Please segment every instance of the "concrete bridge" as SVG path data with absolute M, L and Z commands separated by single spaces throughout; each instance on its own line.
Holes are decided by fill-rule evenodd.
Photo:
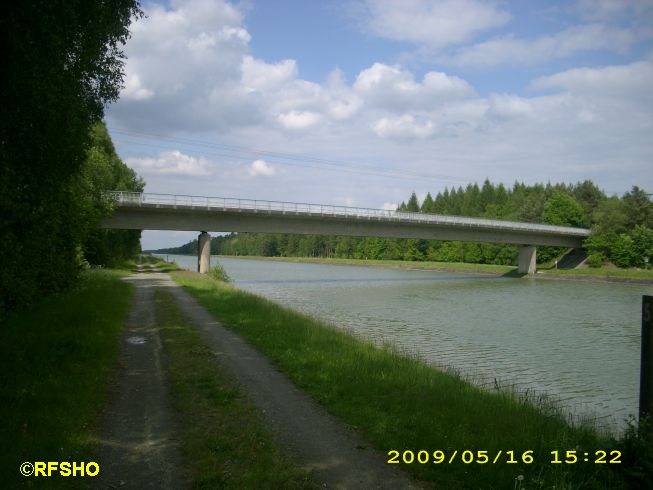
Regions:
M 497 220 L 336 206 L 211 197 L 206 197 L 113 191 L 106 194 L 115 202 L 114 214 L 101 223 L 104 228 L 124 229 L 200 231 L 198 253 L 198 272 L 205 272 L 209 269 L 210 235 L 206 232 L 253 232 L 407 238 L 517 244 L 519 248 L 519 273 L 534 274 L 536 265 L 536 247 L 544 245 L 579 248 L 590 233 L 588 229 Z

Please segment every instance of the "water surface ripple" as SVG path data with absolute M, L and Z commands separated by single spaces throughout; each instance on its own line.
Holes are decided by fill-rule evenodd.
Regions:
M 641 295 L 653 293 L 653 286 L 628 284 L 518 279 L 493 276 L 361 267 L 219 258 L 237 286 L 320 318 L 375 342 L 388 341 L 435 364 L 450 366 L 481 383 L 493 385 L 494 379 L 522 390 L 545 392 L 558 399 L 575 416 L 595 415 L 602 423 L 622 429 L 626 416 L 637 413 L 639 376 Z M 196 259 L 191 257 L 169 256 L 183 266 L 196 269 Z

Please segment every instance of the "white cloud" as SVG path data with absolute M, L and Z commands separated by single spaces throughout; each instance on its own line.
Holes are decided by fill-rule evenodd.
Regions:
M 146 6 L 146 17 L 135 22 L 131 29 L 131 37 L 125 48 L 127 58 L 125 66 L 126 86 L 122 93 L 126 100 L 112 107 L 111 113 L 124 121 L 126 126 L 141 129 L 180 129 L 221 128 L 247 124 L 257 116 L 240 82 L 242 58 L 248 54 L 250 35 L 242 25 L 243 16 L 239 10 L 224 0 L 189 0 L 172 2 L 170 7 L 153 3 Z M 221 97 L 213 96 L 218 91 Z
M 421 83 L 416 82 L 412 73 L 397 66 L 390 66 L 380 63 L 374 63 L 373 66 L 360 72 L 353 86 L 354 90 L 369 104 L 376 106 L 400 111 L 404 111 L 408 108 L 430 108 L 450 99 L 470 96 L 474 94 L 472 87 L 465 81 L 457 77 L 440 72 L 428 72 Z
M 139 76 L 136 74 L 132 74 L 127 76 L 125 81 L 125 85 L 120 94 L 120 97 L 123 98 L 135 100 L 142 100 L 147 99 L 153 96 L 154 92 L 143 87 L 140 80 Z
M 122 99 L 108 108 L 109 126 L 208 142 L 200 149 L 208 154 L 204 159 L 176 152 L 152 153 L 151 158 L 132 158 L 127 161 L 146 177 L 151 191 L 277 199 L 293 194 L 293 200 L 335 203 L 338 196 L 353 196 L 361 206 L 399 202 L 422 187 L 435 193 L 446 182 L 463 183 L 486 178 L 509 183 L 516 179 L 566 181 L 593 177 L 601 186 L 618 181 L 627 189 L 636 174 L 643 187 L 652 182 L 641 169 L 653 153 L 650 135 L 653 123 L 653 54 L 636 63 L 553 72 L 547 64 L 515 73 L 516 83 L 521 85 L 528 73 L 549 74 L 536 80 L 522 93 L 501 86 L 501 76 L 490 78 L 495 93 L 480 96 L 463 77 L 431 68 L 417 72 L 384 59 L 362 66 L 349 80 L 336 68 L 323 83 L 301 79 L 301 67 L 294 59 L 268 61 L 254 57 L 240 11 L 222 0 L 185 2 L 174 0 L 170 6 L 148 5 L 148 18 L 134 24 L 134 33 L 127 45 L 127 83 Z M 528 56 L 560 57 L 586 50 L 595 42 L 605 47 L 609 41 L 627 50 L 629 38 L 611 37 L 614 27 L 590 28 L 573 28 L 536 40 L 509 38 L 508 53 L 486 51 L 489 63 L 527 61 Z M 273 167 L 264 154 L 233 150 L 231 168 L 229 178 L 194 179 L 188 188 L 174 175 L 204 176 L 224 171 L 211 163 L 211 152 L 222 153 L 214 144 L 312 157 L 310 169 L 294 165 L 293 171 L 283 172 L 283 162 L 275 158 Z M 390 187 L 387 176 L 367 174 L 363 167 L 384 169 L 381 174 L 398 176 Z M 411 175 L 454 175 L 443 179 L 408 181 Z M 429 11 L 425 3 L 408 3 L 407 16 L 420 6 Z M 274 187 L 261 176 L 276 175 Z M 381 2 L 379 9 L 393 10 L 392 4 Z M 480 29 L 464 31 L 470 40 Z M 493 3 L 486 8 L 502 13 Z M 116 138 L 121 154 L 126 147 Z M 487 86 L 478 85 L 479 91 L 488 92 Z M 438 9 L 453 4 L 443 1 Z
M 293 111 L 279 115 L 278 120 L 284 128 L 292 130 L 299 130 L 306 129 L 315 125 L 320 122 L 321 118 L 319 114 L 309 111 L 301 111 L 291 110 Z
M 396 211 L 399 205 L 396 203 L 384 202 L 380 208 L 381 209 L 391 211 Z
M 417 120 L 413 115 L 408 114 L 393 118 L 387 117 L 382 118 L 373 124 L 373 130 L 379 137 L 400 140 L 423 139 L 432 136 L 435 132 L 435 127 L 432 121 L 428 120 L 422 121 Z
M 337 69 L 331 72 L 324 87 L 327 94 L 328 92 L 327 112 L 334 120 L 343 121 L 352 117 L 360 111 L 363 105 L 363 100 L 356 94 L 351 89 L 345 81 L 344 76 L 341 70 Z
M 566 58 L 581 52 L 596 50 L 605 50 L 623 53 L 630 49 L 636 40 L 633 33 L 627 29 L 612 27 L 601 24 L 589 24 L 571 27 L 555 34 L 543 36 L 533 40 L 524 39 L 509 35 L 461 48 L 452 56 L 440 58 L 443 62 L 459 66 L 481 67 L 508 64 L 518 64 L 525 65 L 538 64 L 548 60 Z
M 533 113 L 533 108 L 531 103 L 528 99 L 509 94 L 492 94 L 489 98 L 490 105 L 489 110 L 489 114 L 501 117 L 513 117 L 528 116 Z
M 510 21 L 510 13 L 500 9 L 497 3 L 472 0 L 443 0 L 435 2 L 430 0 L 365 0 L 366 29 L 381 37 L 439 48 L 468 41 L 480 32 L 499 27 Z
M 284 85 L 293 80 L 297 77 L 297 69 L 296 62 L 290 59 L 274 64 L 269 64 L 248 55 L 244 57 L 241 65 L 242 75 L 242 83 L 246 91 L 271 91 L 280 89 Z
M 561 88 L 574 93 L 583 94 L 619 96 L 624 98 L 651 99 L 651 86 L 653 86 L 653 61 L 640 61 L 628 65 L 612 66 L 597 68 L 576 68 L 534 80 L 531 85 L 534 89 L 542 89 Z
M 276 171 L 272 166 L 265 161 L 260 159 L 252 162 L 252 163 L 248 169 L 248 173 L 253 177 L 260 176 L 265 176 L 267 177 L 275 175 Z
M 145 174 L 171 174 L 191 176 L 195 177 L 211 175 L 211 163 L 204 158 L 197 158 L 184 154 L 177 150 L 160 153 L 159 158 L 136 158 L 132 157 L 126 159 L 127 165 Z

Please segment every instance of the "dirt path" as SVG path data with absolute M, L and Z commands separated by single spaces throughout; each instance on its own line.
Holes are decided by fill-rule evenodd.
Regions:
M 164 274 L 138 274 L 130 276 L 127 280 L 135 285 L 134 301 L 121 342 L 118 365 L 110 390 L 109 402 L 102 414 L 96 461 L 101 465 L 100 478 L 94 481 L 94 488 L 108 489 L 127 488 L 150 489 L 184 489 L 186 485 L 181 469 L 179 451 L 172 409 L 169 400 L 160 360 L 161 344 L 156 323 L 153 296 L 154 288 L 167 285 L 170 280 Z
M 241 385 L 245 393 L 261 412 L 268 428 L 283 451 L 305 468 L 312 470 L 316 480 L 325 488 L 360 489 L 406 489 L 423 487 L 395 467 L 386 465 L 386 454 L 368 448 L 366 443 L 318 404 L 298 389 L 265 358 L 236 335 L 224 327 L 166 274 L 149 273 L 131 276 L 128 280 L 135 284 L 135 300 L 122 341 L 118 371 L 111 393 L 110 403 L 103 414 L 103 426 L 99 441 L 98 461 L 101 467 L 101 478 L 96 481 L 95 488 L 183 489 L 188 485 L 182 471 L 176 429 L 160 361 L 161 345 L 155 319 L 154 288 L 165 287 L 174 295 L 183 312 L 199 329 L 207 345 L 215 352 L 221 366 L 228 370 Z
M 395 489 L 424 488 L 395 467 L 386 464 L 387 455 L 369 448 L 354 431 L 347 430 L 342 423 L 304 393 L 300 391 L 263 356 L 232 332 L 226 329 L 185 291 L 168 278 L 170 290 L 177 300 L 184 314 L 198 326 L 207 344 L 219 358 L 220 365 L 225 367 L 242 386 L 246 394 L 261 411 L 267 426 L 282 450 L 304 467 L 313 470 L 316 480 L 325 488 L 378 489 L 390 488 Z

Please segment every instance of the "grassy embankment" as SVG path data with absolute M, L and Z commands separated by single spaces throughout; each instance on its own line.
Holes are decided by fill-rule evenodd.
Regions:
M 293 462 L 282 456 L 265 429 L 257 411 L 241 394 L 238 386 L 216 363 L 216 357 L 200 338 L 195 327 L 183 316 L 170 292 L 158 289 L 155 294 L 157 318 L 164 348 L 164 368 L 170 382 L 172 400 L 178 414 L 181 432 L 182 452 L 191 474 L 194 488 L 222 489 L 261 488 L 317 488 L 306 471 L 301 470 Z
M 335 265 L 348 265 L 420 270 L 492 274 L 501 275 L 517 275 L 517 268 L 512 266 L 455 262 L 411 261 L 389 260 L 353 259 L 296 257 L 269 257 L 247 256 L 219 256 L 228 258 L 278 261 L 300 263 L 315 263 Z M 602 279 L 625 279 L 648 280 L 653 281 L 653 270 L 631 269 L 621 269 L 614 267 L 586 268 L 574 269 L 556 269 L 552 267 L 540 267 L 537 272 L 549 276 L 559 276 L 563 278 L 572 278 L 577 277 L 583 279 L 589 278 Z
M 653 270 L 635 269 L 621 269 L 614 267 L 610 267 L 569 269 L 564 269 L 546 268 L 538 269 L 538 272 L 548 276 L 558 276 L 562 278 L 575 278 L 586 279 L 590 278 L 595 279 L 609 280 L 613 279 L 620 280 L 641 280 L 653 282 Z
M 2 321 L 0 327 L 0 370 L 3 380 L 0 386 L 0 439 L 0 473 L 4 488 L 27 487 L 68 488 L 84 486 L 84 478 L 57 477 L 49 478 L 24 477 L 18 472 L 21 462 L 48 461 L 92 461 L 91 442 L 95 417 L 106 395 L 106 387 L 119 345 L 118 340 L 132 297 L 131 285 L 118 279 L 126 271 L 91 270 L 83 273 L 80 283 L 75 289 L 49 297 L 27 311 L 16 313 Z
M 626 488 L 619 474 L 607 465 L 593 464 L 596 450 L 615 450 L 617 441 L 588 427 L 571 428 L 561 413 L 545 399 L 537 401 L 506 392 L 492 393 L 484 391 L 451 374 L 437 370 L 416 359 L 402 355 L 389 347 L 379 348 L 323 323 L 226 284 L 190 272 L 175 272 L 172 276 L 219 319 L 266 355 L 300 387 L 353 427 L 381 451 L 399 450 L 399 462 L 404 450 L 431 452 L 427 463 L 401 464 L 406 469 L 414 472 L 422 479 L 436 482 L 443 488 L 550 488 Z M 559 450 L 563 461 L 567 450 L 578 450 L 580 464 L 551 464 L 553 450 Z M 460 459 L 464 450 L 474 451 L 473 461 L 484 460 L 483 451 L 487 451 L 489 463 L 463 464 Z M 434 464 L 433 450 L 443 450 L 448 461 L 457 450 L 457 458 L 451 463 Z M 523 463 L 522 454 L 531 449 L 534 463 Z M 587 450 L 591 462 L 583 462 L 583 454 Z

